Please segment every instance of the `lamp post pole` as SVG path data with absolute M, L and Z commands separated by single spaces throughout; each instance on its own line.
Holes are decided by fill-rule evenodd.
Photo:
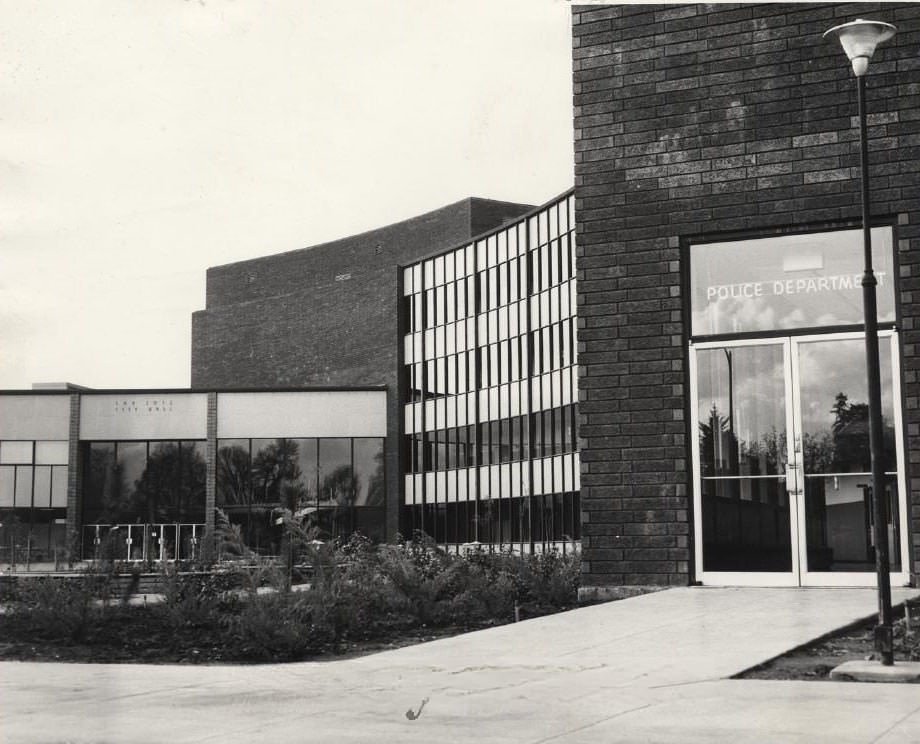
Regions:
M 893 665 L 893 647 L 892 616 L 889 559 L 887 502 L 884 479 L 884 456 L 876 292 L 877 282 L 873 269 L 872 259 L 867 130 L 865 95 L 865 76 L 869 61 L 877 45 L 894 35 L 896 29 L 892 24 L 860 20 L 831 28 L 824 36 L 831 34 L 838 38 L 852 64 L 857 83 L 864 260 L 865 266 L 862 280 L 868 393 L 870 453 L 871 460 L 875 555 L 878 595 L 878 622 L 874 632 L 875 648 L 884 666 Z
M 877 577 L 879 617 L 875 632 L 875 647 L 881 656 L 883 666 L 893 664 L 892 608 L 889 566 L 888 513 L 885 487 L 883 429 L 881 410 L 881 391 L 877 315 L 877 280 L 873 271 L 870 220 L 867 129 L 865 105 L 865 77 L 860 75 L 857 79 L 859 110 L 863 236 L 865 268 L 862 279 L 868 392 L 870 455 L 871 459 L 876 571 Z

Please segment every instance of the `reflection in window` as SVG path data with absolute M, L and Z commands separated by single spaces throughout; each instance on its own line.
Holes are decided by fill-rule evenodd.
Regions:
M 801 395 L 803 418 L 803 456 L 806 473 L 826 473 L 871 472 L 871 466 L 864 342 L 860 339 L 807 342 L 799 345 L 799 363 L 802 369 Z M 883 338 L 879 340 L 883 430 L 883 469 L 888 472 L 896 471 L 896 459 L 890 338 Z
M 321 483 L 320 502 L 326 504 L 351 505 L 354 500 L 354 479 L 351 464 L 351 439 L 324 439 L 320 441 L 319 456 L 320 482 Z
M 128 489 L 133 491 L 133 484 L 137 483 L 143 476 L 147 459 L 147 442 L 119 442 L 118 447 L 118 455 L 117 459 L 120 469 L 120 476 Z M 158 447 L 164 443 L 157 443 Z
M 803 420 L 803 450 L 808 570 L 813 571 L 871 571 L 875 564 L 872 506 L 871 463 L 864 342 L 860 339 L 843 340 L 800 342 L 798 355 L 802 376 L 800 396 Z M 900 531 L 891 359 L 891 337 L 879 340 L 882 398 L 883 468 L 889 475 L 885 478 L 889 520 L 888 533 L 891 570 L 900 570 Z
M 243 440 L 219 440 L 218 445 L 217 470 L 217 496 L 216 500 L 218 507 L 227 508 L 251 503 L 250 492 L 250 467 L 249 440 Z
M 83 443 L 82 452 L 84 467 L 83 522 L 89 524 L 203 522 L 206 472 L 203 442 L 187 441 L 164 442 L 101 442 Z
M 306 507 L 312 499 L 313 488 L 306 478 L 301 464 L 312 454 L 313 444 L 304 446 L 305 440 L 281 438 L 273 440 L 252 440 L 252 477 L 253 501 L 271 507 L 279 507 L 293 513 Z M 308 450 L 302 453 L 302 448 Z
M 118 506 L 124 497 L 125 486 L 115 460 L 115 444 L 95 442 L 84 446 L 84 473 L 85 481 L 83 496 L 84 523 L 112 522 L 117 521 Z
M 740 475 L 779 475 L 785 468 L 786 437 L 785 428 L 785 384 L 782 345 L 768 345 L 700 350 L 698 354 L 698 404 L 701 477 Z
M 692 335 L 697 336 L 715 334 L 848 325 L 861 325 L 863 321 L 862 288 L 863 257 L 862 234 L 858 229 L 831 232 L 791 235 L 731 242 L 694 245 L 691 250 L 691 281 Z M 880 322 L 893 322 L 895 318 L 892 229 L 879 227 L 871 230 L 877 280 L 878 316 Z
M 784 478 L 733 478 L 705 479 L 701 480 L 703 552 L 703 566 L 705 571 L 724 571 L 781 572 L 791 570 L 792 561 L 791 544 L 790 505 Z
M 871 475 L 839 475 L 829 476 L 805 476 L 805 499 L 808 571 L 872 571 L 875 567 L 874 535 L 872 521 L 872 496 Z M 900 524 L 896 475 L 885 477 L 888 514 L 889 567 L 891 571 L 900 571 Z
M 354 439 L 354 470 L 357 489 L 356 506 L 385 506 L 384 455 L 383 438 L 378 438 Z
M 131 520 L 152 523 L 181 522 L 204 522 L 204 499 L 206 472 L 203 443 L 187 442 L 151 442 L 145 468 L 141 476 L 134 483 L 135 491 L 132 506 L 139 519 Z

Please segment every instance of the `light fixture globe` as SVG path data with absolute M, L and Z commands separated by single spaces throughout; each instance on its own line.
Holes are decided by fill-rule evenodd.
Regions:
M 823 34 L 824 39 L 829 35 L 835 35 L 839 40 L 852 65 L 854 73 L 858 78 L 866 73 L 869 62 L 878 44 L 891 38 L 896 33 L 897 29 L 894 25 L 884 22 L 858 19 L 851 22 L 833 27 Z

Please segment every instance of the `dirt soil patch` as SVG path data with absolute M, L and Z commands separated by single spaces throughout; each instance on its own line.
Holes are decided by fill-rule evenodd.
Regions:
M 24 661 L 82 663 L 198 664 L 239 664 L 284 663 L 295 661 L 326 661 L 351 658 L 449 637 L 507 623 L 494 620 L 433 627 L 388 628 L 369 637 L 345 638 L 338 642 L 325 644 L 308 653 L 291 657 L 281 655 L 271 660 L 250 658 L 237 644 L 214 627 L 176 627 L 159 614 L 134 607 L 118 607 L 110 609 L 105 618 L 96 620 L 81 640 L 65 640 L 58 637 L 43 637 L 28 627 L 0 615 L 0 661 Z M 553 614 L 554 610 L 545 609 L 530 615 Z M 573 608 L 564 607 L 554 611 L 562 611 Z
M 231 648 L 225 647 L 203 634 L 199 637 L 188 635 L 178 638 L 173 632 L 166 635 L 155 633 L 143 640 L 129 636 L 127 626 L 104 640 L 97 638 L 85 643 L 41 642 L 0 642 L 0 661 L 27 661 L 72 663 L 145 664 L 248 664 L 267 663 L 242 658 Z M 474 630 L 468 627 L 451 627 L 408 632 L 400 637 L 343 642 L 329 647 L 322 652 L 299 660 L 324 661 L 351 658 L 449 637 Z M 286 663 L 292 660 L 281 658 L 277 663 Z
M 842 629 L 741 674 L 736 678 L 747 679 L 830 681 L 829 675 L 831 670 L 846 661 L 878 658 L 874 649 L 873 630 L 878 618 L 874 617 L 856 625 Z M 895 661 L 920 661 L 920 597 L 895 608 L 894 641 L 894 651 Z

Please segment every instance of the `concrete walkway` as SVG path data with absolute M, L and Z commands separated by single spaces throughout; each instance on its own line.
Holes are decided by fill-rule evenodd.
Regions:
M 0 741 L 89 743 L 130 742 L 442 742 L 717 742 L 920 742 L 920 686 L 732 680 L 728 677 L 875 611 L 874 589 L 783 589 L 685 588 L 662 592 L 359 658 L 341 661 L 238 667 L 37 664 L 9 662 L 0 664 Z M 895 589 L 895 602 L 918 592 Z

